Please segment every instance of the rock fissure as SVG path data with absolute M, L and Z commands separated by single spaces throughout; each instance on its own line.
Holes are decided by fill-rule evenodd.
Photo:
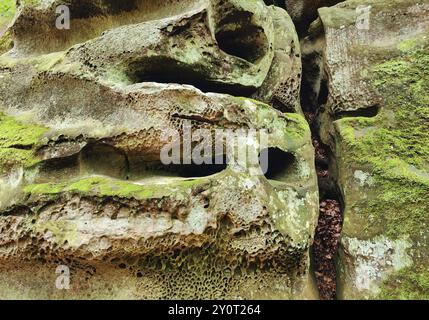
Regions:
M 318 131 L 319 131 L 316 120 L 318 106 L 316 108 L 303 104 L 304 113 L 312 131 L 312 140 L 315 151 L 315 163 L 318 180 L 320 201 L 319 202 L 319 218 L 315 233 L 312 250 L 313 258 L 313 266 L 320 297 L 323 300 L 335 300 L 337 297 L 337 278 L 336 261 L 340 240 L 343 221 L 342 197 L 338 187 L 335 175 L 332 171 L 332 166 L 335 165 L 335 160 L 328 146 L 322 143 Z

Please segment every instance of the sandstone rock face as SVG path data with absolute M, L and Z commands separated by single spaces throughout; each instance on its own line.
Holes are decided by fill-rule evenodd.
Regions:
M 309 128 L 301 113 L 299 98 L 301 68 L 299 42 L 291 19 L 282 8 L 268 7 L 262 1 L 152 1 L 70 1 L 71 27 L 68 31 L 55 28 L 56 7 L 61 1 L 21 1 L 9 32 L 13 39 L 13 48 L 0 57 L 0 261 L 0 298 L 252 298 L 309 299 L 317 297 L 309 270 L 309 253 L 318 213 L 318 190 Z M 161 160 L 162 149 L 173 140 L 203 129 L 212 136 L 224 130 L 266 130 L 268 138 L 268 171 L 264 176 L 259 166 L 236 158 L 235 150 L 244 144 L 257 156 L 261 145 L 258 136 L 246 136 L 241 140 L 225 139 L 212 155 L 212 159 L 227 158 L 228 164 L 189 164 L 182 154 L 178 164 L 165 165 Z M 60 264 L 71 268 L 70 290 L 55 289 L 56 269 Z
M 83 298 L 180 299 L 318 299 L 310 265 L 310 253 L 322 299 L 348 299 L 429 299 L 429 245 L 428 241 L 429 205 L 429 0 L 325 0 L 311 1 L 285 0 L 68 0 L 66 8 L 61 0 L 19 0 L 2 0 L 0 12 L 0 298 L 79 299 Z M 334 263 L 339 240 L 341 244 L 336 275 Z M 315 249 L 311 250 L 320 208 Z
M 306 57 L 313 57 L 313 72 L 308 82 L 322 105 L 319 118 L 320 131 L 323 141 L 331 147 L 336 159 L 332 169 L 336 172 L 345 207 L 339 266 L 339 284 L 340 298 L 347 299 L 378 298 L 407 299 L 428 299 L 428 273 L 429 174 L 429 102 L 428 98 L 429 86 L 428 51 L 429 1 L 370 1 L 350 0 L 332 7 L 319 9 L 320 19 L 311 26 L 311 35 L 306 41 Z
M 297 28 L 299 33 L 303 35 L 306 34 L 308 26 L 318 17 L 317 11 L 319 8 L 332 6 L 342 1 L 340 0 L 264 0 L 268 4 L 274 4 L 281 7 L 285 8 L 291 17 L 295 24 Z

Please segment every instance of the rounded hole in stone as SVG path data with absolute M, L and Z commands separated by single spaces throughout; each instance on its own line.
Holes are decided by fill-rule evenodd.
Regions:
M 265 177 L 269 180 L 285 181 L 288 177 L 294 173 L 295 168 L 296 160 L 295 156 L 291 153 L 286 152 L 278 148 L 274 147 L 275 148 L 269 148 L 262 150 L 259 156 L 259 161 L 261 169 Z
M 229 15 L 220 21 L 216 34 L 216 39 L 221 50 L 228 54 L 241 58 L 252 63 L 254 63 L 264 57 L 267 52 L 269 47 L 268 40 L 262 27 L 255 25 L 252 21 L 252 14 L 249 12 L 234 12 Z

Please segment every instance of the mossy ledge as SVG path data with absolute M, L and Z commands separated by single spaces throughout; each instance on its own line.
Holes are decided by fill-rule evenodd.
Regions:
M 35 154 L 34 149 L 48 129 L 37 125 L 25 124 L 12 117 L 6 115 L 0 112 L 0 173 L 4 173 L 11 168 L 15 166 L 20 166 L 29 167 L 37 163 L 39 160 Z
M 73 181 L 58 183 L 30 184 L 24 187 L 24 192 L 28 195 L 33 197 L 42 196 L 56 196 L 64 193 L 79 194 L 86 196 L 90 195 L 98 197 L 113 197 L 142 200 L 153 198 L 160 198 L 177 193 L 190 191 L 194 187 L 209 182 L 205 179 L 188 179 L 180 181 L 176 180 L 168 184 L 159 184 L 143 185 L 102 176 L 92 176 Z

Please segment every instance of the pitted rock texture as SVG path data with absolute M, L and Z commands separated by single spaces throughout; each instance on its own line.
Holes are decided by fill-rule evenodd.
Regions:
M 261 1 L 121 1 L 88 1 L 70 1 L 73 28 L 59 32 L 53 23 L 57 1 L 21 1 L 9 32 L 13 35 L 14 47 L 0 57 L 0 169 L 1 173 L 0 206 L 0 298 L 248 298 L 312 299 L 318 296 L 309 269 L 309 248 L 312 242 L 318 213 L 318 196 L 313 150 L 308 126 L 301 114 L 299 96 L 301 70 L 298 38 L 288 14 L 280 8 L 268 7 Z M 192 132 L 203 128 L 213 135 L 220 129 L 265 129 L 268 135 L 268 172 L 263 176 L 259 167 L 238 161 L 231 150 L 238 148 L 228 137 L 223 141 L 224 151 L 214 153 L 213 158 L 229 158 L 226 165 L 163 164 L 160 158 L 161 150 L 178 135 L 183 138 L 190 123 Z M 71 289 L 66 292 L 55 289 L 55 267 L 66 264 L 72 272 Z M 259 140 L 248 136 L 240 142 L 258 155 Z
M 310 36 L 304 41 L 304 62 L 307 60 L 305 86 L 313 90 L 309 102 L 321 104 L 318 117 L 320 133 L 323 142 L 330 146 L 336 160 L 332 165 L 344 200 L 345 209 L 339 263 L 339 298 L 348 299 L 376 298 L 383 299 L 427 299 L 428 265 L 429 179 L 428 90 L 429 81 L 428 58 L 429 1 L 364 1 L 356 0 L 341 3 L 333 7 L 319 9 L 319 19 L 312 24 Z M 368 16 L 359 16 L 358 6 L 371 6 Z
M 70 1 L 71 18 L 69 30 L 58 30 L 55 25 L 56 8 L 61 1 L 54 0 L 39 2 L 22 2 L 10 31 L 14 38 L 14 48 L 11 55 L 21 57 L 64 51 L 64 59 L 71 69 L 70 73 L 100 78 L 110 84 L 148 82 L 175 83 L 195 85 L 204 91 L 227 93 L 242 96 L 252 96 L 283 111 L 299 112 L 299 96 L 301 69 L 299 42 L 292 20 L 282 9 L 265 6 L 262 1 L 229 1 L 211 0 L 175 1 L 129 0 L 118 6 L 115 1 Z

